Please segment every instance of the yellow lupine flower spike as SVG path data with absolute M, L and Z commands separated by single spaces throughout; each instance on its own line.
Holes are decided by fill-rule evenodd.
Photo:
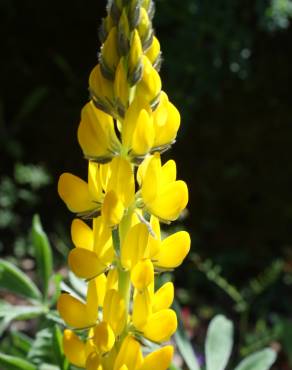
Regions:
M 190 249 L 190 235 L 185 231 L 179 231 L 161 239 L 160 222 L 169 223 L 178 219 L 188 202 L 188 191 L 186 183 L 177 179 L 176 163 L 171 159 L 162 165 L 160 155 L 175 142 L 180 123 L 180 114 L 163 90 L 159 72 L 161 61 L 160 43 L 154 35 L 152 20 L 154 13 L 154 0 L 109 0 L 106 15 L 99 33 L 101 44 L 100 52 L 89 77 L 90 100 L 83 106 L 77 137 L 84 157 L 88 162 L 88 177 L 87 181 L 69 173 L 61 174 L 58 184 L 59 195 L 70 211 L 76 214 L 71 226 L 71 235 L 73 246 L 68 255 L 68 263 L 71 270 L 88 285 L 85 301 L 74 294 L 61 293 L 56 308 L 69 329 L 65 329 L 63 339 L 64 352 L 70 363 L 85 370 L 167 370 L 171 364 L 173 353 L 173 346 L 165 346 L 144 356 L 150 349 L 145 347 L 148 340 L 159 344 L 169 340 L 177 327 L 176 313 L 170 308 L 174 298 L 174 285 L 169 281 L 157 289 L 155 274 L 174 269 L 182 263 Z

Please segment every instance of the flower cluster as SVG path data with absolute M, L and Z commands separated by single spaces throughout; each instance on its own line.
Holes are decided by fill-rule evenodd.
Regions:
M 158 72 L 161 59 L 160 45 L 153 32 L 152 23 L 154 5 L 152 0 L 115 0 L 109 2 L 107 15 L 103 22 L 100 33 L 102 44 L 98 63 L 93 69 L 89 78 L 90 101 L 83 107 L 78 133 L 78 140 L 85 157 L 88 161 L 88 181 L 69 173 L 61 174 L 58 185 L 58 192 L 70 211 L 77 215 L 72 223 L 71 232 L 74 248 L 69 252 L 68 261 L 71 271 L 88 283 L 86 300 L 82 301 L 63 291 L 58 300 L 58 311 L 69 328 L 64 331 L 64 351 L 70 362 L 76 366 L 90 370 L 165 370 L 170 366 L 173 350 L 170 344 L 151 352 L 148 343 L 160 344 L 169 340 L 177 326 L 176 313 L 170 308 L 174 295 L 174 287 L 170 281 L 157 289 L 154 275 L 175 268 L 182 263 L 190 248 L 190 238 L 187 232 L 179 231 L 161 240 L 160 222 L 169 223 L 177 219 L 188 202 L 188 189 L 184 182 L 176 179 L 176 163 L 171 159 L 162 165 L 160 155 L 174 143 L 180 123 L 180 114 L 161 89 L 161 80 Z

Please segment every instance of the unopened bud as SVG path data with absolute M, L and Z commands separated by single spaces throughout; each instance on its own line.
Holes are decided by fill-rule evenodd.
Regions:
M 151 45 L 145 54 L 148 58 L 156 70 L 158 70 L 157 66 L 158 68 L 161 59 L 160 44 L 157 38 L 155 37 L 153 37 L 152 43 Z
M 113 83 L 102 76 L 100 65 L 98 63 L 93 69 L 90 75 L 89 80 L 89 89 L 91 97 L 96 107 L 100 109 L 109 114 L 112 112 L 114 94 L 113 91 Z
M 142 7 L 140 10 L 140 16 L 139 23 L 137 27 L 138 31 L 142 41 L 144 51 L 146 49 L 144 45 L 149 38 L 152 32 L 152 27 L 151 22 L 149 18 L 148 14 L 145 8 Z
M 113 21 L 110 15 L 108 15 L 108 16 L 102 19 L 102 23 L 101 26 L 99 30 L 99 38 L 101 43 L 104 43 L 112 27 L 114 26 Z
M 121 15 L 121 11 L 115 2 L 112 2 L 109 12 L 109 14 L 113 21 L 114 25 L 118 25 Z
M 117 68 L 116 71 L 114 85 L 114 89 L 115 99 L 118 107 L 119 115 L 124 116 L 125 111 L 128 107 L 129 101 L 129 84 L 128 84 L 126 71 L 124 63 L 124 58 L 121 58 Z
M 142 46 L 140 38 L 138 33 L 136 29 L 133 34 L 130 50 L 129 54 L 128 63 L 129 73 L 128 78 L 129 76 L 129 82 L 131 86 L 134 85 L 141 79 L 142 75 L 142 66 L 141 57 L 143 52 L 142 50 Z
M 159 101 L 159 97 L 161 89 L 161 82 L 160 77 L 158 73 L 152 65 L 148 58 L 145 56 L 143 56 L 143 75 L 141 81 L 137 84 L 136 93 L 136 97 L 147 104 L 151 104 L 150 105 L 153 111 Z
M 138 117 L 135 130 L 133 135 L 132 148 L 134 153 L 140 156 L 147 154 L 153 145 L 155 132 L 154 133 L 154 129 L 152 117 L 150 117 L 146 110 L 142 109 Z
M 100 56 L 100 60 L 101 70 L 103 74 L 104 77 L 111 80 L 114 80 L 115 72 L 117 66 L 119 61 L 119 56 L 117 48 L 117 28 L 113 27 L 110 32 L 105 42 L 102 47 Z
M 139 0 L 131 0 L 129 10 L 129 20 L 130 28 L 131 30 L 135 29 L 138 25 L 140 18 L 140 11 L 141 5 Z
M 123 9 L 123 11 L 119 21 L 118 28 L 118 46 L 120 54 L 124 56 L 128 53 L 129 49 L 130 29 L 127 15 L 125 9 Z

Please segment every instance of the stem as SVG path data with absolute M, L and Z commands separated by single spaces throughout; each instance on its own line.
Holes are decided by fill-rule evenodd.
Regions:
M 124 269 L 120 266 L 119 265 L 118 272 L 118 287 L 120 295 L 122 296 L 125 302 L 126 311 L 128 312 L 129 311 L 130 291 L 130 285 L 131 287 L 130 280 L 130 272 L 128 271 L 122 270 Z

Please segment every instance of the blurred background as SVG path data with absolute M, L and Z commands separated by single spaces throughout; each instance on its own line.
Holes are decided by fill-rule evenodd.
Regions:
M 157 0 L 154 23 L 163 53 L 161 74 L 164 90 L 181 112 L 182 124 L 176 144 L 166 156 L 177 160 L 179 177 L 187 181 L 190 192 L 190 202 L 184 218 L 172 227 L 187 229 L 192 235 L 192 251 L 190 257 L 175 274 L 178 295 L 186 325 L 195 343 L 200 343 L 205 322 L 217 312 L 222 312 L 238 324 L 238 351 L 247 354 L 253 347 L 273 344 L 279 351 L 279 369 L 292 369 L 292 248 L 292 124 L 291 120 L 292 46 L 292 0 L 259 0 L 247 1 Z M 69 234 L 72 217 L 57 195 L 56 186 L 59 175 L 66 170 L 85 177 L 87 168 L 76 138 L 81 108 L 88 99 L 87 81 L 90 72 L 96 63 L 99 46 L 98 28 L 105 13 L 105 0 L 39 2 L 34 0 L 0 0 L 0 28 L 1 50 L 0 67 L 0 255 L 11 256 L 25 271 L 32 269 L 29 231 L 33 214 L 38 213 L 53 245 L 55 270 L 62 269 L 71 243 Z

